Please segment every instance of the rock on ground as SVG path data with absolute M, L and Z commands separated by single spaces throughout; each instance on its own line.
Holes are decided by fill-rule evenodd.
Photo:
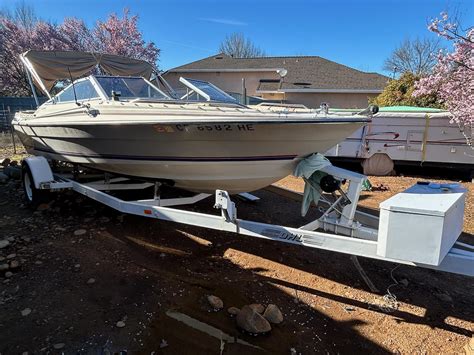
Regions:
M 446 293 L 439 293 L 435 294 L 441 301 L 446 302 L 451 302 L 449 303 L 453 302 L 453 300 L 451 296 Z
M 7 240 L 0 240 L 0 249 L 2 249 L 8 246 L 11 243 Z
M 239 312 L 240 314 L 240 309 L 236 307 L 229 307 L 231 308 L 227 308 L 229 309 L 227 310 L 229 314 L 234 316 L 238 315 Z
M 160 348 L 164 348 L 168 347 L 168 344 L 166 340 L 164 339 L 162 339 L 160 343 Z
M 44 211 L 49 209 L 50 207 L 50 205 L 45 203 L 43 203 L 39 205 L 36 209 L 38 211 Z
M 1 172 L 0 173 L 0 183 L 6 183 L 8 181 L 9 177 L 5 174 Z
M 22 316 L 27 316 L 31 313 L 31 309 L 30 308 L 26 308 L 22 310 L 21 313 Z
M 209 295 L 208 294 L 207 299 L 212 308 L 216 310 L 221 310 L 224 306 L 223 301 L 218 297 L 213 295 Z
M 265 307 L 263 305 L 259 304 L 251 304 L 248 306 L 258 313 L 262 314 L 265 310 Z
M 266 309 L 263 315 L 263 317 L 269 321 L 271 323 L 278 324 L 282 322 L 283 320 L 283 316 L 280 310 L 277 306 L 273 304 L 269 304 Z
M 238 327 L 250 333 L 257 334 L 266 333 L 271 330 L 271 326 L 269 322 L 265 318 L 250 307 L 248 306 L 244 306 L 237 316 L 236 320 Z
M 125 322 L 123 321 L 119 321 L 116 323 L 116 327 L 121 328 L 125 327 Z

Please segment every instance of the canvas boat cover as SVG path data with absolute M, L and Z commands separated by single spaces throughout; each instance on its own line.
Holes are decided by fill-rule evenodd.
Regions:
M 32 74 L 34 81 L 43 89 L 49 92 L 57 80 L 73 78 L 77 78 L 91 71 L 97 64 L 106 72 L 112 75 L 123 76 L 139 76 L 149 79 L 154 69 L 152 65 L 145 61 L 125 57 L 117 55 L 88 52 L 72 51 L 46 51 L 30 50 L 22 54 L 22 58 L 26 59 L 25 63 Z

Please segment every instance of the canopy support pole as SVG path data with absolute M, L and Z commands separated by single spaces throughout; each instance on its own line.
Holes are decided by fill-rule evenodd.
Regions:
M 29 80 L 30 80 L 30 85 L 32 82 L 31 75 L 33 76 L 37 83 L 45 94 L 47 95 L 50 100 L 52 97 L 49 92 L 44 85 L 44 84 L 41 79 L 36 72 L 31 64 L 28 60 L 28 59 L 24 57 L 24 53 L 21 56 L 20 54 L 20 59 L 23 63 L 27 71 Z M 35 93 L 34 88 L 33 91 Z
M 36 103 L 36 107 L 40 106 L 39 105 L 39 101 L 37 95 L 32 79 L 31 74 L 26 65 L 24 65 L 25 71 L 26 71 L 28 80 L 34 97 Z

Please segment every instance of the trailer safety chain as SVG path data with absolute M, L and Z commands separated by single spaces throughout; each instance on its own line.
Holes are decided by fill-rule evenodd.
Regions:
M 393 275 L 393 272 L 401 265 L 396 265 L 390 272 L 390 277 L 395 282 L 388 286 L 386 290 L 386 294 L 382 297 L 383 303 L 379 304 L 375 302 L 368 306 L 370 310 L 375 308 L 381 310 L 386 313 L 391 313 L 398 310 L 399 306 L 399 303 L 395 294 L 390 291 L 391 288 L 400 284 Z

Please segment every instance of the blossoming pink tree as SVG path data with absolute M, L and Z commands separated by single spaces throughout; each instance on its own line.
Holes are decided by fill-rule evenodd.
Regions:
M 57 31 L 56 27 L 48 23 L 40 21 L 35 22 L 34 25 L 27 27 L 20 23 L 7 18 L 0 18 L 0 69 L 1 75 L 0 90 L 0 94 L 7 95 L 26 95 L 31 92 L 26 78 L 22 63 L 19 59 L 19 54 L 29 49 L 54 49 L 65 48 L 62 44 L 61 36 Z
M 129 16 L 128 10 L 124 10 L 122 19 L 114 14 L 110 15 L 106 21 L 98 21 L 93 29 L 89 29 L 82 20 L 75 18 L 66 18 L 59 26 L 48 22 L 37 20 L 27 26 L 16 19 L 0 14 L 0 95 L 11 95 L 16 96 L 31 95 L 31 91 L 21 62 L 19 58 L 20 54 L 30 49 L 43 50 L 76 50 L 102 52 L 122 55 L 138 59 L 142 59 L 154 64 L 158 61 L 159 50 L 153 42 L 145 42 L 137 25 L 138 16 Z
M 100 52 L 116 54 L 143 60 L 155 64 L 159 55 L 159 50 L 153 42 L 145 42 L 137 25 L 138 20 L 138 16 L 129 16 L 129 12 L 126 8 L 121 19 L 115 14 L 111 14 L 105 22 L 98 21 L 92 33 L 94 41 L 94 49 Z
M 474 127 L 474 27 L 466 29 L 465 34 L 461 31 L 459 24 L 450 21 L 448 14 L 442 12 L 440 20 L 436 17 L 429 26 L 429 30 L 453 42 L 453 51 L 447 53 L 441 51 L 438 55 L 438 61 L 431 74 L 420 79 L 416 84 L 414 94 L 416 96 L 435 92 L 442 101 L 453 116 L 452 123 L 458 124 L 466 139 L 469 146 L 474 149 L 473 143 Z

